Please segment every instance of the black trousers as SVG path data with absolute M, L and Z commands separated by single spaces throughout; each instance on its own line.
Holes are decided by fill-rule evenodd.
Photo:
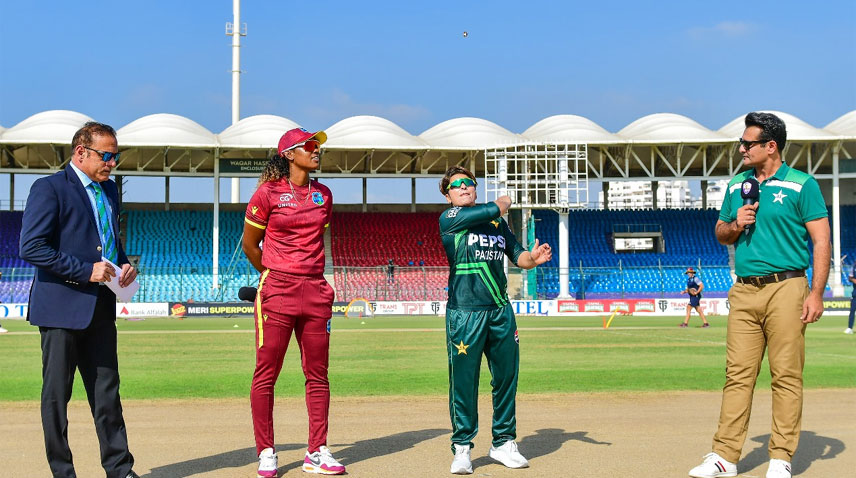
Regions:
M 100 448 L 101 462 L 108 478 L 125 478 L 132 468 L 134 461 L 129 449 L 119 393 L 119 376 L 117 354 L 117 334 L 115 324 L 115 296 L 105 287 L 99 287 L 100 291 L 92 321 L 88 328 L 80 330 L 40 327 L 43 383 L 41 399 L 41 411 L 47 459 L 54 478 L 76 478 L 67 436 L 67 407 L 72 393 L 75 371 L 79 369 L 94 421 Z

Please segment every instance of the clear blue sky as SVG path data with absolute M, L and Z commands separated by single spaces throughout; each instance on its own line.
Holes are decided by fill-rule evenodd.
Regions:
M 856 1 L 593 2 L 436 0 L 429 2 L 371 1 L 367 2 L 242 1 L 242 22 L 247 22 L 249 35 L 242 39 L 242 116 L 276 113 L 312 129 L 325 128 L 349 116 L 364 114 L 383 116 L 416 135 L 442 121 L 463 116 L 483 117 L 517 133 L 553 114 L 584 115 L 612 132 L 645 115 L 661 112 L 681 113 L 714 130 L 750 110 L 764 109 L 782 110 L 820 127 L 856 108 Z M 231 122 L 231 47 L 223 25 L 232 19 L 232 0 L 89 2 L 0 0 L 0 125 L 8 128 L 38 112 L 54 109 L 75 110 L 118 127 L 151 113 L 172 113 L 186 116 L 218 134 Z M 394 187 L 371 189 L 370 202 L 398 195 Z M 129 199 L 146 193 L 150 185 L 132 182 Z M 8 199 L 8 178 L 0 174 L 0 198 Z M 424 200 L 436 201 L 433 180 Z M 173 201 L 181 201 L 179 188 L 174 186 Z M 345 202 L 359 193 L 338 194 Z M 21 177 L 16 192 L 27 182 Z

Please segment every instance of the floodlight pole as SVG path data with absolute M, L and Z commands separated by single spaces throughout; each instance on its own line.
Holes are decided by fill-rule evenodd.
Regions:
M 232 37 L 232 118 L 231 125 L 237 123 L 240 119 L 240 40 L 242 36 L 246 36 L 246 25 L 242 25 L 240 21 L 240 0 L 233 0 L 233 24 L 226 24 L 226 35 Z M 238 203 L 240 200 L 240 178 L 233 176 L 231 187 L 231 203 Z
M 227 22 L 225 34 L 232 37 L 232 124 L 237 123 L 240 119 L 240 38 L 246 35 L 246 25 L 240 24 L 240 0 L 233 0 L 233 23 Z M 215 150 L 213 220 L 213 251 L 212 288 L 219 288 L 219 199 L 220 192 L 219 183 L 220 179 L 219 168 L 219 149 Z M 240 199 L 240 178 L 233 176 L 231 186 L 231 203 L 238 203 Z

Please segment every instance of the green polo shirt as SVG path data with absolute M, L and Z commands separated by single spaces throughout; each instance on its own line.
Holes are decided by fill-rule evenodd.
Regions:
M 827 216 L 827 210 L 817 181 L 808 174 L 791 168 L 783 163 L 773 175 L 760 184 L 759 205 L 754 226 L 750 227 L 749 236 L 742 231 L 735 245 L 735 274 L 740 277 L 769 275 L 777 272 L 806 269 L 809 265 L 808 232 L 804 223 Z M 754 168 L 737 175 L 730 181 L 723 202 L 719 217 L 723 222 L 731 222 L 737 219 L 737 211 L 743 204 L 741 193 L 741 183 L 755 174 Z

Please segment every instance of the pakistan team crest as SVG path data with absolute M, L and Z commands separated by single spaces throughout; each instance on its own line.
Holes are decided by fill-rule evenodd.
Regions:
M 316 191 L 311 194 L 313 203 L 317 205 L 323 205 L 325 201 L 324 200 L 323 196 L 320 192 Z

